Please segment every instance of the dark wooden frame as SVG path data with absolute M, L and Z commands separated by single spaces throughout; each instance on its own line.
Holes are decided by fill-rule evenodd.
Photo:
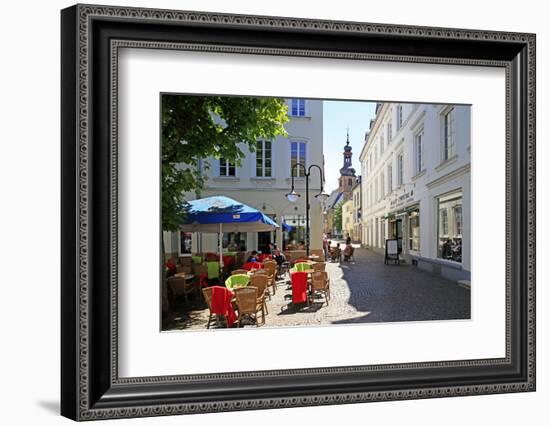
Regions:
M 252 16 L 81 5 L 61 11 L 62 41 L 62 110 L 61 129 L 62 190 L 61 377 L 61 414 L 76 420 L 267 408 L 526 391 L 535 390 L 535 35 L 528 34 Z M 502 67 L 506 70 L 507 151 L 506 180 L 507 211 L 506 286 L 507 337 L 505 358 L 439 362 L 215 374 L 211 375 L 119 378 L 117 372 L 116 199 L 116 52 L 122 46 L 168 49 L 187 49 L 338 58 L 353 60 L 379 60 Z

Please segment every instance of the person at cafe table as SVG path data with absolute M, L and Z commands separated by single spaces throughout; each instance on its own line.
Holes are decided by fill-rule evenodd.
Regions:
M 251 254 L 246 261 L 246 263 L 253 262 L 258 262 L 258 252 L 255 250 L 254 249 L 251 253 Z
M 276 249 L 274 253 L 273 259 L 274 259 L 279 267 L 286 261 L 286 257 L 284 255 L 280 250 Z

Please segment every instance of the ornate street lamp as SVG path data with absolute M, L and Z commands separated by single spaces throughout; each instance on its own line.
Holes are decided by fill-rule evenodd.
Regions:
M 319 170 L 321 186 L 319 193 L 314 196 L 321 202 L 325 201 L 329 195 L 325 193 L 323 187 L 324 177 L 322 168 L 316 164 L 312 164 L 307 168 L 301 163 L 297 163 L 292 166 L 291 173 L 291 191 L 286 196 L 289 202 L 296 202 L 300 196 L 295 190 L 294 183 L 294 177 L 299 166 L 302 168 L 306 179 L 306 188 L 305 186 L 306 202 L 306 256 L 309 256 L 310 239 L 309 230 L 309 212 L 310 208 L 309 199 L 309 179 L 312 169 L 315 168 Z

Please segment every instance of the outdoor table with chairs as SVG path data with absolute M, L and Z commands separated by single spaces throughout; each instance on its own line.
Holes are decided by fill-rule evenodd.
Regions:
M 205 327 L 210 328 L 214 318 L 219 327 L 241 327 L 251 324 L 258 326 L 266 324 L 266 317 L 269 313 L 267 301 L 276 293 L 278 274 L 277 261 L 267 258 L 260 262 L 247 262 L 241 268 L 232 270 L 229 275 L 218 285 L 202 289 L 209 312 L 208 321 Z M 330 298 L 330 289 L 328 275 L 326 271 L 326 263 L 305 258 L 294 260 L 294 266 L 288 270 L 292 293 L 292 304 L 312 304 L 316 295 L 321 294 L 328 306 Z M 191 274 L 178 278 L 192 280 Z
M 328 274 L 325 270 L 326 265 L 325 262 L 314 262 L 306 261 L 298 262 L 295 265 L 290 271 L 292 290 L 292 297 L 293 303 L 312 303 L 315 292 L 320 292 L 325 296 L 325 300 L 327 304 L 330 297 L 329 281 Z

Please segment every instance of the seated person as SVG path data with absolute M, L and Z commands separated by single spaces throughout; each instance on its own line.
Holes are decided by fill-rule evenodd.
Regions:
M 246 263 L 253 262 L 259 262 L 258 257 L 258 252 L 255 250 L 254 249 L 251 253 L 251 254 L 246 261 Z
M 341 252 L 340 243 L 337 243 L 336 247 L 331 250 L 331 256 L 333 260 L 337 259 L 340 260 L 341 256 Z
M 349 261 L 351 257 L 352 256 L 353 256 L 354 249 L 351 244 L 352 243 L 348 243 L 344 249 L 343 253 L 344 259 L 344 261 Z
M 280 250 L 275 250 L 273 258 L 273 260 L 275 260 L 278 266 L 280 266 L 286 261 L 286 257 L 284 255 Z
M 273 255 L 274 249 L 273 244 L 270 243 L 269 242 L 263 252 L 263 254 L 269 255 Z

